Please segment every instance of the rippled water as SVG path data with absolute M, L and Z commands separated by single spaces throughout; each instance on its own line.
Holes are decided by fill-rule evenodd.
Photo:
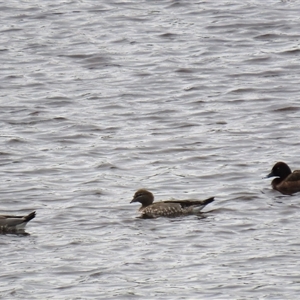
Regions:
M 299 294 L 299 196 L 283 196 L 271 189 L 269 179 L 262 179 L 277 160 L 285 161 L 293 168 L 300 168 L 298 157 L 300 104 L 299 100 L 300 36 L 299 1 L 200 1 L 193 3 L 182 1 L 84 1 L 16 1 L 2 2 L 0 46 L 1 72 L 0 90 L 1 98 L 1 142 L 0 155 L 1 213 L 26 214 L 35 209 L 38 216 L 27 225 L 28 236 L 2 235 L 0 297 L 6 299 L 73 299 L 296 299 Z M 216 201 L 205 208 L 205 218 L 190 217 L 171 219 L 141 220 L 136 218 L 138 205 L 129 204 L 135 191 L 142 187 L 150 189 L 158 199 L 216 197 Z

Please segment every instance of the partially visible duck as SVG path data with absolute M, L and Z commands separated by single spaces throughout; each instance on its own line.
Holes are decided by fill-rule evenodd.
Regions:
M 0 215 L 0 229 L 3 231 L 5 231 L 5 229 L 12 230 L 23 230 L 28 222 L 34 218 L 35 218 L 36 214 L 36 212 L 34 211 L 29 214 L 25 216 L 20 216 L 4 215 Z
M 300 191 L 300 170 L 295 170 L 293 173 L 290 168 L 286 163 L 282 162 L 277 162 L 273 167 L 270 174 L 267 175 L 267 178 L 274 177 L 278 177 L 273 180 L 271 184 L 272 184 L 272 188 L 278 191 L 283 194 L 288 195 L 290 195 Z
M 195 214 L 199 214 L 202 208 L 203 208 L 208 204 L 214 201 L 214 197 L 209 198 L 205 200 L 170 200 L 158 202 L 153 203 L 154 199 L 153 194 L 149 191 L 145 189 L 139 189 L 134 195 L 133 200 L 129 203 L 139 202 L 143 205 L 138 209 L 141 214 L 141 218 L 146 218 L 169 217 L 174 217 L 178 216 Z

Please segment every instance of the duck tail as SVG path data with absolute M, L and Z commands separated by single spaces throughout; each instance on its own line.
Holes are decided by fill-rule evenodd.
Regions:
M 26 222 L 28 222 L 34 218 L 35 218 L 36 214 L 36 211 L 35 211 L 31 212 L 31 213 L 24 217 Z
M 210 197 L 210 198 L 203 200 L 203 204 L 204 206 L 203 207 L 210 203 L 214 201 L 214 197 Z

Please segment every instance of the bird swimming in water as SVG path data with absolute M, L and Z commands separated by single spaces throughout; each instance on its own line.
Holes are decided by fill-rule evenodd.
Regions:
M 143 205 L 138 209 L 141 214 L 141 218 L 146 218 L 169 217 L 174 217 L 186 215 L 199 214 L 201 210 L 208 204 L 214 201 L 214 197 L 209 198 L 205 200 L 170 200 L 158 202 L 154 202 L 154 198 L 153 194 L 149 191 L 145 189 L 139 189 L 134 195 L 133 200 L 129 203 L 139 202 Z
M 266 178 L 274 177 L 278 177 L 274 179 L 273 180 L 271 184 L 273 189 L 278 191 L 283 194 L 287 195 L 291 195 L 295 193 L 300 191 L 300 170 L 295 170 L 293 173 L 290 168 L 286 163 L 282 162 L 277 162 L 273 167 L 270 174 L 267 175 Z
M 13 231 L 24 230 L 26 224 L 36 216 L 36 212 L 34 211 L 29 214 L 25 216 L 4 215 L 0 215 L 0 231 L 4 232 L 7 231 L 11 232 Z

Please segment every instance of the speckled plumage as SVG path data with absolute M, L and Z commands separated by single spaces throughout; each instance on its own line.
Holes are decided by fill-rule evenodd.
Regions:
M 172 217 L 175 217 L 185 215 L 196 214 L 200 213 L 201 209 L 208 204 L 214 201 L 214 197 L 209 198 L 205 200 L 170 200 L 158 202 L 153 203 L 154 197 L 152 193 L 145 189 L 139 189 L 135 194 L 131 202 L 139 202 L 143 205 L 139 209 L 142 218 Z
M 273 189 L 274 189 L 285 195 L 291 195 L 295 193 L 300 191 L 300 170 L 295 170 L 293 173 L 287 164 L 283 162 L 277 162 L 273 167 L 270 174 L 267 175 L 267 178 L 272 177 L 278 177 L 273 180 L 271 184 Z

